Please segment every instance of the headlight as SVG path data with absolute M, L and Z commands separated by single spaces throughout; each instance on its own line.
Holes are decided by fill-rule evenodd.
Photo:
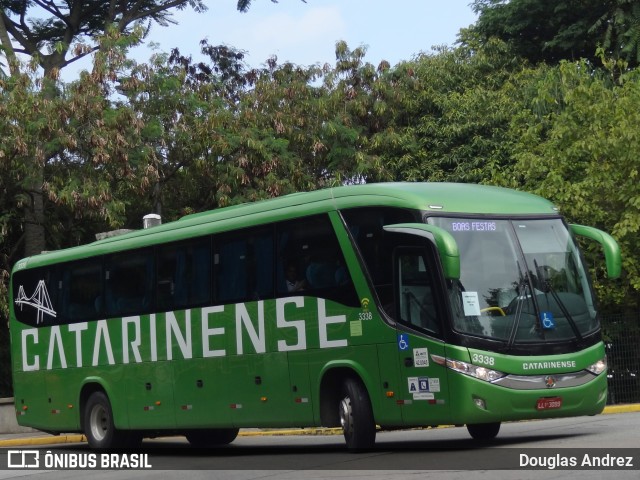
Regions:
M 588 367 L 586 369 L 595 375 L 598 375 L 605 371 L 607 367 L 607 362 L 606 355 L 605 357 L 593 364 Z
M 457 372 L 488 382 L 492 382 L 506 376 L 506 374 L 502 372 L 471 364 L 458 360 L 454 360 L 433 355 L 432 358 L 438 363 Z

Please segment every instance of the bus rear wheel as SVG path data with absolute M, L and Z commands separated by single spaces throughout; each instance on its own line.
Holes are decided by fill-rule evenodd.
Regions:
M 344 382 L 338 406 L 340 422 L 348 449 L 353 450 L 361 450 L 373 447 L 376 435 L 376 429 L 369 397 L 362 383 L 352 378 L 348 378 Z
M 500 429 L 501 424 L 499 421 L 494 423 L 472 424 L 467 424 L 467 429 L 472 438 L 476 440 L 490 440 L 494 439 L 497 435 Z
M 206 447 L 223 445 L 227 445 L 235 440 L 239 432 L 239 428 L 227 428 L 225 429 L 202 429 L 192 430 L 186 433 L 185 436 L 191 445 L 198 447 Z
M 123 448 L 130 447 L 128 433 L 116 429 L 113 420 L 113 412 L 107 395 L 101 391 L 96 391 L 89 396 L 84 411 L 84 432 L 90 447 L 98 449 Z

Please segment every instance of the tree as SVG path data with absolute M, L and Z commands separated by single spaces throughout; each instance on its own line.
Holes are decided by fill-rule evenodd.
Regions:
M 185 213 L 219 207 L 216 198 L 218 194 L 217 173 L 221 165 L 228 161 L 229 147 L 237 129 L 236 107 L 247 81 L 242 52 L 226 47 L 211 47 L 204 41 L 202 47 L 203 54 L 210 58 L 210 62 L 196 62 L 190 57 L 183 57 L 177 48 L 169 54 L 156 55 L 149 64 L 138 65 L 122 83 L 121 90 L 127 97 L 130 105 L 140 113 L 146 125 L 145 130 L 148 144 L 155 152 L 159 176 L 153 192 L 153 197 L 144 208 L 153 210 L 169 219 L 174 219 Z
M 118 193 L 129 188 L 140 188 L 150 173 L 146 167 L 147 161 L 144 149 L 139 149 L 141 122 L 136 113 L 125 105 L 113 103 L 104 96 L 110 88 L 107 78 L 113 77 L 109 63 L 114 57 L 110 55 L 100 54 L 97 60 L 94 75 L 84 72 L 78 81 L 63 86 L 53 95 L 38 86 L 43 79 L 33 72 L 13 75 L 0 80 L 0 132 L 0 165 L 3 174 L 5 211 L 11 220 L 6 231 L 20 232 L 19 226 L 24 220 L 20 214 L 23 205 L 31 203 L 29 187 L 33 184 L 32 168 L 41 166 L 43 172 L 42 189 L 46 194 L 46 225 L 49 246 L 57 248 L 73 241 L 72 235 L 65 240 L 55 234 L 57 221 L 66 216 L 70 219 L 99 219 L 112 226 L 122 221 L 123 196 Z M 11 264 L 20 252 L 14 248 L 10 255 Z
M 640 41 L 640 10 L 636 0 L 560 0 L 556 1 L 538 0 L 474 0 L 473 5 L 474 10 L 478 15 L 478 20 L 467 34 L 477 35 L 484 43 L 493 36 L 506 42 L 521 56 L 534 63 L 544 62 L 556 64 L 563 60 L 578 60 L 584 57 L 595 65 L 599 62 L 595 51 L 599 47 L 606 48 L 610 57 L 625 59 L 631 67 L 640 64 L 640 54 L 638 48 Z
M 350 50 L 342 41 L 336 47 L 336 67 L 302 67 L 287 63 L 280 65 L 275 57 L 268 59 L 264 68 L 249 70 L 243 62 L 243 53 L 226 46 L 209 46 L 206 41 L 202 43 L 202 52 L 207 61 L 197 62 L 175 50 L 169 55 L 160 55 L 149 65 L 140 65 L 123 84 L 123 90 L 136 110 L 141 111 L 148 130 L 156 133 L 155 147 L 159 161 L 158 198 L 163 205 L 174 205 L 167 218 L 179 216 L 178 204 L 196 211 L 330 185 L 338 182 L 380 179 L 384 169 L 374 149 L 370 150 L 369 137 L 384 132 L 384 98 L 379 89 L 385 87 L 375 67 L 363 61 L 365 49 Z
M 100 39 L 119 34 L 118 41 L 129 38 L 129 42 L 138 42 L 143 35 L 142 22 L 157 22 L 164 25 L 170 20 L 169 11 L 174 8 L 184 8 L 187 4 L 198 10 L 205 8 L 200 0 L 151 0 L 111 2 L 73 2 L 63 3 L 50 0 L 8 0 L 0 2 L 0 41 L 7 60 L 11 77 L 21 75 L 15 53 L 20 53 L 31 57 L 31 65 L 38 65 L 44 70 L 44 80 L 38 83 L 44 96 L 43 101 L 53 102 L 58 93 L 56 83 L 60 69 L 92 52 L 99 50 L 104 45 Z M 24 210 L 25 256 L 45 250 L 45 208 L 44 204 L 46 168 L 59 152 L 51 148 L 55 146 L 45 138 L 33 137 L 38 152 L 37 156 L 23 156 L 22 161 L 29 175 L 22 184 L 29 201 L 23 203 Z
M 24 241 L 25 206 L 33 205 L 32 195 L 36 169 L 43 175 L 38 181 L 46 197 L 42 202 L 44 219 L 41 225 L 46 228 L 48 248 L 61 248 L 95 239 L 96 226 L 113 226 L 121 223 L 126 200 L 145 188 L 154 173 L 146 168 L 149 163 L 145 151 L 139 149 L 141 124 L 135 112 L 123 105 L 112 105 L 104 96 L 109 83 L 85 72 L 77 82 L 62 86 L 52 96 L 42 85 L 42 77 L 32 70 L 0 78 L 0 196 L 0 313 L 2 328 L 0 332 L 0 350 L 8 353 L 6 330 L 8 315 L 8 279 L 12 266 L 22 253 Z M 111 77 L 111 66 L 102 64 L 111 58 L 101 52 L 96 60 L 95 73 L 104 79 Z M 8 394 L 4 380 L 11 377 L 6 371 L 11 363 L 0 362 L 1 376 L 0 394 Z
M 629 65 L 636 66 L 640 65 L 640 4 L 634 0 L 616 0 L 615 7 L 610 10 L 597 21 L 592 28 L 595 32 L 604 30 L 604 38 L 602 41 L 602 46 L 607 52 L 610 57 L 624 59 Z
M 140 41 L 153 23 L 164 25 L 172 22 L 170 11 L 189 6 L 200 12 L 205 9 L 202 0 L 149 0 L 100 2 L 32 0 L 0 0 L 0 53 L 4 58 L 5 75 L 0 75 L 0 205 L 0 295 L 0 314 L 5 319 L 7 314 L 6 282 L 12 265 L 19 256 L 37 253 L 49 246 L 59 248 L 90 240 L 98 225 L 109 228 L 122 225 L 126 211 L 156 180 L 158 163 L 155 149 L 145 147 L 150 132 L 138 114 L 124 104 L 112 103 L 109 96 L 126 63 L 124 56 L 128 47 Z M 59 70 L 91 53 L 96 54 L 93 70 L 67 86 L 59 81 Z M 27 56 L 31 60 L 22 64 L 19 56 Z
M 515 163 L 499 177 L 493 177 L 496 183 L 537 193 L 554 201 L 569 221 L 596 226 L 612 234 L 621 246 L 623 257 L 623 275 L 621 280 L 613 282 L 607 280 L 603 272 L 603 262 L 598 247 L 590 243 L 583 244 L 593 266 L 591 270 L 599 296 L 607 307 L 621 308 L 625 305 L 637 305 L 640 295 L 640 265 L 634 253 L 640 250 L 640 187 L 638 181 L 640 166 L 640 136 L 636 128 L 640 118 L 637 106 L 640 101 L 640 70 L 636 69 L 619 77 L 609 71 L 595 70 L 585 63 L 564 62 L 555 68 L 542 67 L 530 73 L 530 90 L 535 93 L 529 102 L 513 120 L 510 135 Z
M 154 22 L 164 26 L 172 22 L 170 10 L 184 8 L 189 5 L 197 11 L 207 10 L 202 0 L 139 0 L 96 2 L 73 1 L 69 2 L 58 2 L 51 0 L 1 0 L 0 5 L 0 40 L 7 54 L 20 53 L 35 59 L 47 76 L 55 76 L 56 72 L 100 48 L 99 38 L 111 27 L 123 35 L 141 34 L 151 26 Z M 144 27 L 136 33 L 136 27 Z
M 412 60 L 400 64 L 386 76 L 393 97 L 389 97 L 390 110 L 394 112 L 387 131 L 395 136 L 388 136 L 386 151 L 383 155 L 393 178 L 397 180 L 424 181 L 486 182 L 489 171 L 502 169 L 510 161 L 508 137 L 510 117 L 518 111 L 521 94 L 519 86 L 512 81 L 513 72 L 522 68 L 523 64 L 512 56 L 507 44 L 495 39 L 478 48 L 464 46 L 453 49 L 443 48 L 431 54 L 423 54 Z

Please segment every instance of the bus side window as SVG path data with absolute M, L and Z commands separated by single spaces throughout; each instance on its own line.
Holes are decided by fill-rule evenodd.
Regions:
M 267 299 L 273 297 L 273 236 L 271 227 L 259 227 L 220 235 L 215 238 L 214 272 L 216 292 L 215 301 L 220 304 L 235 301 Z
M 273 298 L 274 293 L 273 276 L 274 251 L 273 228 L 259 229 L 252 238 L 252 269 L 253 281 L 251 287 L 255 297 L 261 299 Z
M 330 299 L 344 304 L 356 306 L 359 302 L 337 238 L 327 215 L 318 215 L 280 224 L 277 226 L 278 278 L 278 293 L 282 295 L 294 292 Z
M 427 270 L 425 259 L 421 252 L 414 249 L 402 249 L 396 256 L 396 263 L 398 283 L 398 310 L 400 321 L 427 331 L 436 335 L 440 334 L 440 323 L 438 319 L 431 276 Z
M 156 300 L 156 305 L 159 310 L 174 310 L 191 306 L 201 305 L 209 301 L 211 288 L 211 260 L 210 237 L 200 238 L 188 242 L 159 247 L 157 257 Z
M 177 248 L 173 246 L 159 248 L 157 259 L 157 269 L 156 288 L 157 308 L 161 310 L 167 309 L 169 311 L 176 302 L 175 297 L 176 283 L 178 256 Z
M 245 240 L 241 238 L 228 240 L 221 238 L 216 241 L 216 253 L 214 259 L 215 267 L 215 281 L 216 293 L 215 298 L 218 303 L 225 303 L 235 300 L 240 300 L 246 298 L 247 253 Z
M 357 247 L 367 272 L 374 287 L 380 304 L 389 315 L 395 314 L 388 309 L 393 306 L 394 296 L 392 282 L 392 268 L 391 253 L 396 245 L 396 237 L 384 231 L 383 226 L 391 224 L 421 222 L 420 213 L 416 211 L 398 208 L 382 207 L 360 207 L 342 210 L 341 213 L 346 224 Z
M 102 267 L 100 263 L 90 262 L 92 263 L 81 262 L 68 265 L 63 274 L 63 316 L 66 321 L 71 322 L 76 322 L 90 319 L 94 319 L 101 313 L 102 281 Z
M 148 311 L 152 308 L 152 290 L 151 285 L 153 277 L 153 257 L 151 249 L 139 251 L 133 251 L 122 254 L 115 254 L 108 262 L 106 287 L 105 291 L 106 309 L 107 316 L 116 317 Z

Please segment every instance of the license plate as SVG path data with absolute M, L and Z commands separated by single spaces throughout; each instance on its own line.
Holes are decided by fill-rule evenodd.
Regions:
M 562 404 L 562 397 L 544 397 L 538 399 L 536 405 L 536 410 L 545 410 L 556 409 L 561 408 Z

